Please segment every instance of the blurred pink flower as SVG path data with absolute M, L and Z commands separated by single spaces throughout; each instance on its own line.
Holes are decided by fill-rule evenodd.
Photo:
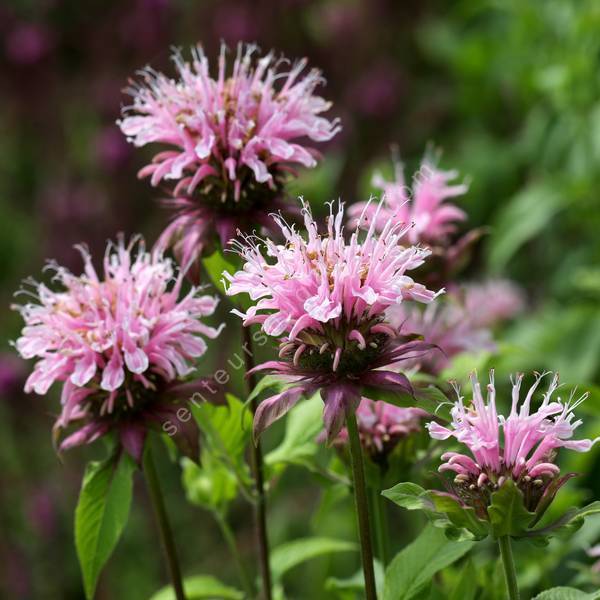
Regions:
M 315 167 L 319 153 L 306 143 L 329 141 L 340 129 L 338 119 L 330 120 L 320 115 L 330 108 L 330 103 L 315 94 L 315 89 L 325 81 L 315 68 L 302 75 L 308 61 L 301 59 L 284 72 L 285 59 L 276 60 L 273 53 L 255 59 L 256 46 L 239 44 L 236 57 L 229 75 L 226 63 L 226 47 L 222 45 L 216 78 L 211 77 L 208 60 L 200 46 L 192 49 L 192 62 L 186 62 L 178 51 L 174 56 L 179 78 L 171 79 L 149 68 L 143 72 L 144 83 L 130 88 L 134 104 L 125 108 L 119 125 L 129 140 L 139 147 L 154 143 L 167 146 L 139 173 L 140 177 L 150 176 L 153 186 L 166 179 L 175 182 L 172 205 L 179 214 L 160 240 L 165 245 L 180 239 L 193 239 L 194 243 L 180 246 L 185 264 L 202 250 L 209 232 L 212 238 L 216 230 L 225 244 L 235 227 L 245 226 L 243 230 L 251 230 L 258 212 L 266 214 L 282 207 L 277 204 L 287 175 L 294 172 L 293 166 Z
M 85 424 L 61 443 L 60 450 L 93 441 L 115 427 L 119 428 L 121 443 L 138 459 L 146 430 L 139 425 L 140 413 L 146 419 L 159 421 L 161 416 L 173 411 L 168 404 L 162 405 L 155 399 L 168 393 L 171 383 L 194 372 L 194 359 L 203 355 L 208 346 L 202 337 L 215 338 L 221 330 L 203 324 L 200 319 L 213 313 L 219 300 L 209 296 L 201 296 L 195 287 L 179 300 L 183 277 L 182 273 L 177 274 L 172 262 L 157 252 L 146 252 L 142 238 L 136 237 L 126 246 L 122 237 L 116 245 L 109 244 L 104 259 L 104 277 L 98 275 L 85 248 L 79 248 L 85 264 L 84 273 L 78 276 L 52 262 L 48 268 L 55 273 L 53 279 L 61 284 L 62 290 L 54 291 L 41 282 L 29 281 L 36 302 L 14 306 L 22 315 L 26 325 L 15 346 L 24 359 L 37 359 L 24 391 L 45 394 L 55 381 L 64 382 L 62 393 L 62 412 L 55 426 L 56 431 L 83 420 Z
M 515 284 L 506 280 L 490 280 L 482 284 L 473 283 L 451 290 L 440 301 L 428 306 L 423 310 L 416 306 L 397 305 L 388 308 L 388 319 L 393 326 L 406 332 L 422 335 L 426 342 L 433 344 L 440 348 L 441 352 L 428 353 L 411 365 L 421 371 L 438 376 L 449 364 L 452 358 L 464 352 L 495 351 L 496 347 L 492 333 L 492 328 L 518 314 L 524 307 L 523 293 Z
M 8 34 L 5 40 L 5 49 L 7 57 L 11 62 L 21 65 L 31 65 L 37 62 L 46 56 L 53 46 L 52 34 L 44 25 L 33 23 L 22 23 L 15 26 Z
M 569 476 L 559 479 L 560 468 L 554 462 L 557 449 L 562 447 L 580 452 L 588 452 L 599 439 L 572 440 L 573 432 L 582 424 L 581 420 L 574 421 L 574 411 L 587 397 L 586 393 L 574 402 L 572 397 L 564 403 L 559 397 L 553 400 L 552 396 L 558 387 L 558 375 L 554 375 L 538 409 L 532 412 L 531 403 L 534 394 L 544 375 L 538 375 L 524 401 L 520 404 L 520 391 L 523 375 L 519 374 L 512 381 L 512 404 L 510 414 L 506 417 L 498 414 L 496 408 L 496 393 L 492 371 L 487 389 L 487 403 L 483 398 L 480 385 L 475 374 L 471 376 L 473 398 L 470 406 L 465 406 L 461 394 L 451 410 L 452 422 L 447 426 L 432 422 L 426 425 L 432 438 L 442 440 L 453 437 L 469 449 L 470 456 L 459 452 L 448 452 L 442 455 L 443 464 L 439 467 L 439 472 L 450 471 L 455 473 L 454 490 L 460 498 L 468 504 L 485 503 L 491 493 L 500 487 L 507 478 L 511 478 L 523 492 L 530 510 L 534 510 L 542 499 L 549 500 L 548 495 L 554 494 Z
M 493 327 L 503 321 L 509 320 L 524 310 L 525 306 L 525 299 L 523 291 L 515 284 L 508 280 L 494 279 L 476 284 L 470 284 L 465 287 L 464 298 L 465 310 L 471 317 L 474 326 L 483 327 Z
M 596 558 L 600 558 L 600 544 L 592 547 L 587 550 L 588 557 Z M 600 559 L 593 564 L 591 568 L 594 573 L 600 573 Z
M 232 275 L 223 273 L 229 284 L 227 295 L 248 293 L 255 304 L 244 313 L 235 310 L 246 326 L 259 322 L 265 334 L 281 339 L 280 362 L 273 361 L 257 367 L 295 378 L 303 383 L 260 405 L 255 418 L 255 430 L 259 432 L 284 413 L 303 396 L 319 388 L 325 402 L 324 419 L 329 440 L 341 429 L 345 408 L 355 409 L 359 402 L 361 384 L 394 388 L 405 392 L 413 388 L 402 374 L 375 370 L 425 348 L 420 342 L 400 344 L 398 332 L 385 321 L 385 310 L 408 299 L 428 303 L 438 295 L 408 276 L 407 272 L 420 266 L 429 254 L 428 250 L 415 247 L 403 247 L 398 243 L 406 229 L 401 223 L 390 221 L 377 236 L 372 225 L 363 240 L 358 226 L 346 242 L 343 233 L 343 204 L 335 214 L 331 203 L 326 234 L 320 235 L 308 205 L 303 202 L 306 238 L 278 216 L 274 217 L 285 239 L 285 244 L 277 245 L 271 241 L 248 236 L 237 247 L 245 263 L 243 269 Z
M 354 106 L 357 111 L 371 118 L 381 118 L 386 117 L 398 110 L 398 105 L 402 84 L 402 79 L 397 65 L 384 62 L 371 66 L 358 78 L 348 91 L 348 103 Z
M 366 452 L 375 459 L 385 456 L 391 452 L 402 439 L 413 433 L 421 431 L 421 420 L 430 415 L 421 409 L 412 407 L 408 408 L 398 407 L 383 401 L 373 401 L 363 397 L 356 412 L 357 424 L 362 445 Z M 339 433 L 334 443 L 339 444 L 346 444 L 348 440 L 347 431 L 344 427 Z
M 408 187 L 405 181 L 401 163 L 395 163 L 395 180 L 386 181 L 380 173 L 376 173 L 372 184 L 383 192 L 383 208 L 376 213 L 376 205 L 363 202 L 352 205 L 348 211 L 350 218 L 357 219 L 362 215 L 363 223 L 368 227 L 373 220 L 376 230 L 382 230 L 390 219 L 408 225 L 412 223 L 414 227 L 406 228 L 407 243 L 414 244 L 420 243 L 435 244 L 445 243 L 448 235 L 456 231 L 456 223 L 466 218 L 464 211 L 446 201 L 451 198 L 465 194 L 468 189 L 467 184 L 450 184 L 459 174 L 455 171 L 440 171 L 431 159 L 426 157 L 423 161 L 420 168 L 413 176 L 412 187 Z

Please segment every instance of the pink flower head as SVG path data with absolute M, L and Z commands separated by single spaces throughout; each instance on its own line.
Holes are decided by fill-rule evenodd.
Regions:
M 519 374 L 512 382 L 512 405 L 508 418 L 498 414 L 496 407 L 496 393 L 492 371 L 487 389 L 487 402 L 483 397 L 480 385 L 475 374 L 471 376 L 473 398 L 470 406 L 465 406 L 460 394 L 451 411 L 452 421 L 447 427 L 433 421 L 427 425 L 431 438 L 443 440 L 453 437 L 469 449 L 470 455 L 457 452 L 448 452 L 442 455 L 443 464 L 439 467 L 440 472 L 451 471 L 455 473 L 454 484 L 458 496 L 468 503 L 486 502 L 486 498 L 508 478 L 512 479 L 523 492 L 529 509 L 533 511 L 549 489 L 555 494 L 558 486 L 569 478 L 558 479 L 560 470 L 554 461 L 558 449 L 562 447 L 582 452 L 589 451 L 597 440 L 572 440 L 573 434 L 582 421 L 574 419 L 574 409 L 587 398 L 587 393 L 574 402 L 571 398 L 566 402 L 551 397 L 558 387 L 558 375 L 554 375 L 538 409 L 532 411 L 531 404 L 534 394 L 544 375 L 539 375 L 523 401 L 519 401 L 523 375 Z
M 420 168 L 413 176 L 412 187 L 407 187 L 404 176 L 402 163 L 395 162 L 395 180 L 386 181 L 380 173 L 376 173 L 372 184 L 383 192 L 383 205 L 380 211 L 375 206 L 362 202 L 354 204 L 348 211 L 349 217 L 355 219 L 362 216 L 364 226 L 370 226 L 373 222 L 377 231 L 381 231 L 390 220 L 414 226 L 405 229 L 406 241 L 411 244 L 423 243 L 435 245 L 444 245 L 449 234 L 454 233 L 456 229 L 456 223 L 466 219 L 466 213 L 446 200 L 465 194 L 469 187 L 465 184 L 450 184 L 458 175 L 457 171 L 443 171 L 438 169 L 432 159 L 425 157 Z
M 385 309 L 406 299 L 429 303 L 438 295 L 412 279 L 407 272 L 420 266 L 429 254 L 428 250 L 398 244 L 406 229 L 402 224 L 390 222 L 377 236 L 373 225 L 364 235 L 358 226 L 348 240 L 344 238 L 342 225 L 344 214 L 341 202 L 335 214 L 331 203 L 326 234 L 320 235 L 307 203 L 302 203 L 307 238 L 278 216 L 273 217 L 284 235 L 285 245 L 247 235 L 244 243 L 237 246 L 245 263 L 243 269 L 232 275 L 223 273 L 229 284 L 227 295 L 248 293 L 255 304 L 244 313 L 234 310 L 244 321 L 245 327 L 258 322 L 266 334 L 281 339 L 280 361 L 260 366 L 283 375 L 301 377 L 311 389 L 321 389 L 325 399 L 325 421 L 329 439 L 339 431 L 344 414 L 342 409 L 349 403 L 357 405 L 360 398 L 357 382 L 369 385 L 397 382 L 404 391 L 411 386 L 403 375 L 384 371 L 371 371 L 423 348 L 418 342 L 398 346 L 399 333 L 385 321 Z M 255 428 L 260 431 L 278 417 L 302 396 L 297 387 L 289 389 L 281 398 L 262 403 L 256 415 Z
M 198 243 L 206 243 L 204 238 L 216 230 L 224 244 L 235 235 L 236 226 L 250 231 L 257 216 L 281 208 L 271 204 L 280 197 L 287 174 L 295 173 L 293 166 L 315 167 L 319 153 L 306 143 L 329 141 L 340 131 L 339 121 L 320 116 L 330 108 L 330 103 L 314 93 L 324 81 L 319 71 L 313 69 L 302 75 L 307 63 L 304 58 L 285 70 L 286 59 L 276 59 L 273 53 L 255 59 L 256 46 L 239 44 L 230 74 L 226 65 L 226 47 L 222 45 L 216 78 L 211 76 L 208 59 L 200 46 L 192 48 L 192 62 L 186 62 L 179 51 L 173 57 L 178 74 L 176 80 L 148 68 L 142 73 L 144 83 L 129 88 L 134 102 L 124 109 L 124 115 L 119 124 L 124 134 L 138 147 L 156 143 L 167 146 L 139 173 L 140 177 L 150 176 L 152 185 L 168 179 L 177 182 L 173 194 L 177 218 L 163 238 L 164 243 L 193 235 Z
M 22 358 L 38 360 L 25 385 L 25 391 L 45 394 L 55 381 L 63 382 L 62 411 L 56 425 L 57 432 L 73 423 L 84 422 L 83 427 L 65 439 L 60 446 L 61 450 L 93 441 L 118 425 L 123 445 L 138 458 L 143 442 L 143 429 L 139 425 L 140 416 L 158 422 L 174 411 L 172 405 L 159 402 L 157 398 L 175 394 L 174 381 L 195 372 L 194 360 L 205 353 L 207 346 L 202 336 L 214 339 L 221 331 L 202 323 L 201 318 L 213 314 L 218 300 L 210 296 L 200 296 L 196 287 L 179 299 L 184 274 L 176 272 L 173 262 L 157 252 L 148 253 L 140 236 L 133 238 L 127 246 L 121 236 L 116 245 L 109 244 L 105 253 L 103 278 L 99 276 L 92 264 L 90 255 L 84 247 L 79 247 L 84 261 L 84 273 L 76 275 L 55 263 L 48 264 L 62 289 L 54 291 L 42 283 L 32 282 L 36 302 L 17 306 L 26 324 L 15 346 Z
M 363 397 L 356 412 L 357 424 L 362 445 L 366 452 L 375 460 L 385 460 L 386 456 L 393 450 L 402 439 L 414 433 L 421 431 L 421 420 L 430 415 L 421 409 L 412 407 L 408 408 L 399 407 L 382 401 L 373 401 Z M 343 428 L 339 433 L 334 443 L 346 444 L 348 440 L 347 430 Z

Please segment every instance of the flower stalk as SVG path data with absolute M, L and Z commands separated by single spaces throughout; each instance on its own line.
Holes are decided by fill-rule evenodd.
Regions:
M 506 581 L 508 593 L 508 598 L 511 600 L 519 600 L 520 598 L 517 582 L 515 565 L 509 536 L 501 536 L 498 540 Z
M 215 512 L 215 517 L 217 521 L 230 552 L 238 570 L 238 575 L 241 584 L 244 589 L 247 598 L 250 599 L 255 597 L 255 592 L 254 587 L 242 560 L 236 542 L 234 534 L 225 516 L 219 512 Z
M 266 501 L 264 485 L 264 475 L 262 451 L 260 440 L 256 439 L 251 445 L 252 460 L 251 465 L 255 482 L 257 497 L 254 506 L 255 527 L 259 556 L 263 596 L 264 600 L 271 600 L 272 594 L 271 572 L 269 558 L 269 546 L 266 522 Z M 242 327 L 244 355 L 247 373 L 255 367 L 251 333 L 249 327 Z M 249 393 L 253 390 L 256 384 L 256 375 L 250 374 L 247 379 Z M 259 406 L 255 397 L 251 403 L 251 409 L 253 416 Z
M 381 479 L 380 475 L 377 486 L 371 489 L 372 509 L 375 539 L 376 540 L 377 556 L 384 568 L 386 567 L 389 561 L 389 527 L 387 517 L 386 508 L 383 502 Z
M 186 600 L 181 575 L 178 557 L 171 528 L 166 510 L 160 485 L 153 460 L 151 447 L 149 444 L 144 457 L 143 470 L 156 521 L 158 526 L 162 545 L 174 591 L 176 600 Z
M 367 600 L 376 600 L 377 596 L 376 591 L 373 560 L 373 555 L 366 488 L 363 457 L 355 413 L 348 410 L 346 417 L 346 425 L 348 433 L 353 477 L 353 485 L 356 508 L 358 519 L 361 553 L 365 583 L 365 596 Z

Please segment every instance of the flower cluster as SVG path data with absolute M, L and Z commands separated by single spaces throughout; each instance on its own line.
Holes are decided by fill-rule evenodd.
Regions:
M 127 246 L 121 237 L 116 245 L 109 244 L 104 259 L 103 278 L 94 269 L 90 255 L 84 247 L 79 248 L 84 260 L 84 272 L 77 276 L 53 262 L 49 266 L 62 289 L 54 291 L 42 283 L 32 282 L 36 302 L 18 306 L 26 325 L 15 346 L 24 359 L 38 359 L 25 385 L 25 391 L 45 394 L 55 381 L 63 382 L 62 411 L 56 425 L 57 432 L 75 423 L 84 425 L 61 442 L 61 450 L 92 441 L 118 426 L 122 444 L 139 459 L 144 433 L 139 420 L 161 421 L 175 409 L 169 404 L 158 401 L 174 393 L 173 383 L 195 371 L 193 360 L 203 355 L 207 348 L 203 336 L 214 339 L 221 331 L 203 323 L 200 319 L 213 313 L 218 302 L 216 298 L 199 294 L 195 287 L 179 300 L 184 274 L 177 274 L 172 261 L 155 252 L 146 252 L 142 238 L 134 238 Z
M 373 401 L 363 397 L 356 411 L 357 424 L 361 442 L 363 449 L 375 460 L 384 460 L 394 449 L 401 440 L 414 433 L 421 431 L 421 420 L 429 415 L 421 409 L 412 407 L 398 407 L 383 401 Z M 348 431 L 344 428 L 339 433 L 334 443 L 339 444 L 346 444 L 348 440 Z
M 429 305 L 423 310 L 416 306 L 408 306 L 402 305 L 390 307 L 387 312 L 388 319 L 393 326 L 402 327 L 404 331 L 421 335 L 428 342 L 438 347 L 442 352 L 428 353 L 410 365 L 428 374 L 438 375 L 446 368 L 453 357 L 464 352 L 494 351 L 496 347 L 493 338 L 491 329 L 521 311 L 524 305 L 522 294 L 513 283 L 503 280 L 491 280 L 482 284 L 471 284 L 450 290 L 441 301 Z
M 237 247 L 245 263 L 242 271 L 224 275 L 229 283 L 227 295 L 248 293 L 255 304 L 244 313 L 235 310 L 247 326 L 258 322 L 266 334 L 281 338 L 280 360 L 267 363 L 260 368 L 304 381 L 302 385 L 293 387 L 273 399 L 262 403 L 256 415 L 255 428 L 259 431 L 284 413 L 305 393 L 320 389 L 325 402 L 324 417 L 329 440 L 341 429 L 345 408 L 356 408 L 360 399 L 359 384 L 391 386 L 405 392 L 411 386 L 402 374 L 376 370 L 425 349 L 420 342 L 399 343 L 399 332 L 385 321 L 385 309 L 406 299 L 429 303 L 438 295 L 408 276 L 407 272 L 422 265 L 430 251 L 417 247 L 404 247 L 399 243 L 408 227 L 390 221 L 378 236 L 373 223 L 361 240 L 361 222 L 347 241 L 343 234 L 343 204 L 335 213 L 331 204 L 326 234 L 321 235 L 308 206 L 302 203 L 307 239 L 280 217 L 274 217 L 285 239 L 285 245 L 248 236 Z
M 452 421 L 447 427 L 434 421 L 427 425 L 431 438 L 443 440 L 453 437 L 469 449 L 470 455 L 458 452 L 448 452 L 442 455 L 443 464 L 439 468 L 440 472 L 451 471 L 455 476 L 451 486 L 453 493 L 467 505 L 473 507 L 480 515 L 485 516 L 491 493 L 500 488 L 507 479 L 512 479 L 523 494 L 526 508 L 533 512 L 547 493 L 556 493 L 557 489 L 568 477 L 558 480 L 560 470 L 554 461 L 557 449 L 562 447 L 582 452 L 588 451 L 598 439 L 572 440 L 573 433 L 582 422 L 574 419 L 574 410 L 587 396 L 565 402 L 552 397 L 558 386 L 558 376 L 554 375 L 538 409 L 532 410 L 533 396 L 543 377 L 539 375 L 521 403 L 520 390 L 524 375 L 520 374 L 512 381 L 512 405 L 509 415 L 505 417 L 497 413 L 493 371 L 487 389 L 487 402 L 483 397 L 480 385 L 475 375 L 472 375 L 473 398 L 470 406 L 466 407 L 460 394 L 451 411 Z
M 287 174 L 294 173 L 293 166 L 315 167 L 319 154 L 305 142 L 323 142 L 332 139 L 341 129 L 337 119 L 331 120 L 320 115 L 330 109 L 330 103 L 314 93 L 324 81 L 319 71 L 314 68 L 303 75 L 307 61 L 302 59 L 285 71 L 286 59 L 276 60 L 272 53 L 256 59 L 256 46 L 240 44 L 229 75 L 226 63 L 226 48 L 222 45 L 216 77 L 211 76 L 208 60 L 201 47 L 192 48 L 192 60 L 188 63 L 178 51 L 173 57 L 179 75 L 175 80 L 150 68 L 142 71 L 143 83 L 129 88 L 134 102 L 126 108 L 119 124 L 124 134 L 137 146 L 155 143 L 164 144 L 170 148 L 156 154 L 152 162 L 140 171 L 140 177 L 150 176 L 152 185 L 168 179 L 176 182 L 172 200 L 168 201 L 178 214 L 160 241 L 165 244 L 179 241 L 184 257 L 188 260 L 216 229 L 224 246 L 234 235 L 237 227 L 248 230 L 255 224 L 263 225 L 268 212 L 284 208 L 280 198 Z
M 380 211 L 373 205 L 362 202 L 354 204 L 348 212 L 351 219 L 362 219 L 363 225 L 368 226 L 373 223 L 377 231 L 381 231 L 390 220 L 414 225 L 405 230 L 406 241 L 411 244 L 424 243 L 432 245 L 443 245 L 447 240 L 448 235 L 455 232 L 457 223 L 467 218 L 463 210 L 445 201 L 466 193 L 468 189 L 466 184 L 451 184 L 458 175 L 457 171 L 443 171 L 437 168 L 433 160 L 426 157 L 418 170 L 413 176 L 412 188 L 407 186 L 404 178 L 403 167 L 399 162 L 395 163 L 395 180 L 387 181 L 380 173 L 376 173 L 372 184 L 383 192 L 383 205 Z

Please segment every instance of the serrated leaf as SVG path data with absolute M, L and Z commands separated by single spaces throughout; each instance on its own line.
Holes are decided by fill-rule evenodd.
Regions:
M 103 462 L 92 462 L 87 465 L 75 514 L 75 543 L 83 579 L 86 598 L 93 598 L 100 572 L 115 548 L 128 519 L 132 495 L 132 476 L 136 467 L 134 462 L 125 452 L 118 457 L 113 457 Z
M 184 579 L 183 583 L 186 600 L 243 600 L 244 594 L 240 591 L 224 584 L 212 576 L 197 575 Z M 150 600 L 177 600 L 172 586 L 166 586 L 153 595 Z
M 571 587 L 557 587 L 545 591 L 538 595 L 532 600 L 596 600 L 600 599 L 600 592 L 590 593 L 586 593 Z
M 388 567 L 385 575 L 384 600 L 410 600 L 415 598 L 431 580 L 437 572 L 453 563 L 467 553 L 472 547 L 474 542 L 468 541 L 452 542 L 439 530 L 429 525 L 418 538 L 396 555 Z
M 488 509 L 488 514 L 491 526 L 491 532 L 494 538 L 498 538 L 504 536 L 510 536 L 517 537 L 521 536 L 526 532 L 528 525 L 532 522 L 535 517 L 535 513 L 530 512 L 525 508 L 523 494 L 517 487 L 512 479 L 507 479 L 505 482 L 498 490 L 491 494 L 491 503 Z
M 359 547 L 356 543 L 342 540 L 320 537 L 309 537 L 285 543 L 275 548 L 271 553 L 271 570 L 274 581 L 279 581 L 285 573 L 302 563 L 319 556 L 336 553 L 352 551 L 358 551 Z

